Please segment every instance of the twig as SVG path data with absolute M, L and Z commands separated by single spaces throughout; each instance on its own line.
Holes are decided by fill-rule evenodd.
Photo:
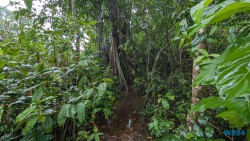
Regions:
M 22 134 L 15 137 L 9 139 L 11 140 L 15 140 L 22 136 Z
M 4 9 L 8 7 L 10 4 L 10 2 L 7 6 L 1 7 L 0 8 L 0 9 Z
M 208 123 L 216 129 L 223 134 L 232 141 L 234 140 L 231 138 L 223 132 L 217 127 L 208 121 L 206 122 Z

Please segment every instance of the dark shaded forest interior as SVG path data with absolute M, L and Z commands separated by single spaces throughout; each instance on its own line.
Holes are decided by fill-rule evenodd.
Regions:
M 250 23 L 249 19 L 250 0 L 86 0 L 1 0 L 0 5 L 0 141 L 101 141 L 224 141 L 250 141 Z

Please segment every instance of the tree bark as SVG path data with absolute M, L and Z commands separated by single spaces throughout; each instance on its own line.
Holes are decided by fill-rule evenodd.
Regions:
M 202 98 L 206 97 L 206 88 L 203 86 L 197 85 L 199 86 L 192 87 L 191 106 L 192 105 L 197 105 Z M 187 128 L 190 132 L 194 130 L 193 128 L 194 126 L 197 122 L 197 119 L 200 115 L 201 117 L 200 113 L 195 112 L 193 113 L 188 113 L 187 116 Z M 192 83 L 193 83 L 195 79 L 200 72 L 200 68 L 198 64 L 193 63 L 192 78 Z M 198 44 L 198 49 L 204 49 L 205 47 L 205 43 L 202 43 Z M 205 33 L 205 29 L 200 29 L 198 34 L 203 34 Z M 201 56 L 201 54 L 198 50 L 195 54 L 196 54 L 196 57 Z M 194 58 L 193 61 L 194 63 L 194 60 L 197 58 Z
M 126 13 L 120 9 L 118 9 L 118 1 L 116 0 L 109 0 L 109 16 L 111 24 L 112 32 L 112 42 L 110 56 L 110 64 L 112 69 L 113 75 L 118 75 L 120 84 L 120 86 L 125 88 L 127 91 L 132 82 L 131 73 L 129 65 L 129 61 L 127 60 L 126 53 L 122 48 L 118 48 L 122 45 L 127 42 L 129 33 L 127 21 Z

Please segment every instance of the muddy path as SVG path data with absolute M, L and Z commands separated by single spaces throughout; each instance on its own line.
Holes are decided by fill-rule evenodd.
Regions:
M 100 130 L 105 135 L 101 136 L 101 141 L 151 141 L 153 140 L 148 131 L 147 123 L 145 123 L 144 119 L 139 112 L 143 109 L 144 101 L 143 97 L 134 92 L 127 92 L 129 93 L 125 93 L 115 105 L 115 111 L 116 119 L 108 121 L 105 125 L 102 126 Z

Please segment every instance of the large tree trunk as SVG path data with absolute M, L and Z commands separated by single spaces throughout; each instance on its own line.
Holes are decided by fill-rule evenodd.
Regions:
M 119 36 L 118 25 L 117 21 L 118 22 L 116 4 L 116 0 L 109 0 L 109 17 L 111 22 L 112 34 L 111 52 L 110 55 L 110 64 L 112 69 L 113 75 L 117 75 L 117 71 L 116 60 L 119 58 L 116 58 L 116 51 L 118 46 L 119 48 Z
M 128 90 L 129 87 L 132 83 L 131 72 L 129 67 L 129 63 L 126 57 L 126 54 L 124 50 L 118 47 L 120 46 L 127 42 L 128 31 L 129 28 L 125 14 L 118 10 L 118 4 L 117 0 L 109 0 L 109 13 L 112 31 L 112 41 L 110 57 L 110 64 L 114 75 L 118 75 L 120 84 L 120 86 Z
M 103 66 L 107 66 L 109 63 L 109 50 L 106 44 L 105 43 L 105 37 L 104 30 L 105 26 L 104 19 L 104 11 L 105 11 L 103 7 L 104 4 L 102 2 L 99 6 L 99 11 L 97 12 L 98 16 L 96 20 L 97 20 L 96 29 L 97 33 L 97 37 L 96 39 L 98 47 L 98 52 L 99 50 L 98 57 L 101 58 L 102 58 L 102 64 Z
M 207 91 L 206 93 L 206 88 L 203 86 L 197 85 L 199 86 L 192 87 L 192 94 L 191 101 L 191 105 L 197 105 L 202 98 L 206 97 Z M 187 118 L 187 128 L 189 131 L 193 131 L 193 128 L 197 121 L 198 116 L 201 116 L 200 113 L 195 112 L 193 113 L 188 113 Z M 195 79 L 200 72 L 200 68 L 198 64 L 193 63 L 192 80 L 193 83 Z M 203 49 L 205 48 L 205 44 L 204 43 L 200 43 L 198 46 L 199 49 Z M 199 32 L 199 34 L 201 34 L 205 33 L 205 31 L 204 29 L 200 29 Z M 201 54 L 198 50 L 196 53 L 196 57 L 200 56 Z M 197 58 L 192 59 L 194 60 Z

